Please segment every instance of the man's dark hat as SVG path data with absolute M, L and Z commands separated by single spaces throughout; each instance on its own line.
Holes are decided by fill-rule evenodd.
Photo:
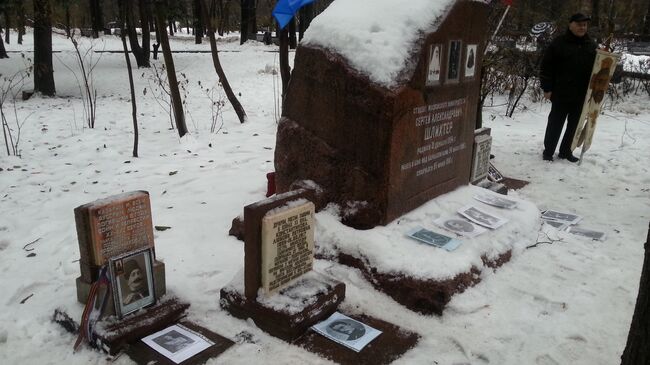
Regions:
M 577 13 L 575 14 L 574 14 L 570 17 L 569 22 L 575 22 L 590 21 L 591 19 L 590 17 L 582 13 Z

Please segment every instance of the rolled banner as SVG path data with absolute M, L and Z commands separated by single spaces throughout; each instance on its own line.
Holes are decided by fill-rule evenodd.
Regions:
M 583 154 L 590 148 L 601 106 L 605 96 L 610 81 L 621 55 L 619 55 L 598 49 L 594 64 L 590 81 L 582 111 L 572 143 L 571 150 L 575 150 L 578 146 L 582 146 L 581 154 Z

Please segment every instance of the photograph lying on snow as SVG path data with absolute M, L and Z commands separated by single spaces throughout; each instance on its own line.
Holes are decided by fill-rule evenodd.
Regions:
M 355 320 L 336 311 L 326 320 L 311 327 L 316 332 L 328 338 L 357 352 L 361 351 L 368 344 L 382 333 L 382 332 L 363 323 Z
M 193 331 L 182 325 L 177 324 L 143 338 L 142 341 L 153 349 L 177 364 L 178 364 L 192 357 L 215 344 L 213 342 L 198 333 Z
M 457 216 L 452 217 L 440 218 L 434 221 L 435 224 L 447 230 L 455 233 L 459 235 L 471 238 L 475 237 L 486 232 L 486 229 L 467 220 Z
M 561 221 L 567 223 L 568 225 L 572 225 L 577 223 L 583 218 L 580 216 L 575 214 L 563 212 L 552 210 L 547 210 L 542 213 L 541 218 L 545 220 L 552 220 Z
M 498 196 L 494 194 L 485 193 L 481 194 L 474 195 L 474 199 L 486 204 L 497 207 L 502 208 L 509 209 L 513 209 L 517 206 L 517 202 L 509 199 Z

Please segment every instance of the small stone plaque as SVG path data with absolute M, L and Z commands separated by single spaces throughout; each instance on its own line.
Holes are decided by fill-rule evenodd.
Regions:
M 488 135 L 479 135 L 475 137 L 473 158 L 472 167 L 471 182 L 475 183 L 483 179 L 488 175 L 490 155 L 491 149 L 492 137 Z
M 91 282 L 95 279 L 93 271 L 107 262 L 108 258 L 117 256 L 137 249 L 154 247 L 151 209 L 149 195 L 146 191 L 136 191 L 127 193 L 116 195 L 77 207 L 74 211 L 80 251 L 80 261 L 82 276 L 85 281 Z
M 267 213 L 262 220 L 262 267 L 261 272 L 262 286 L 267 294 L 275 292 L 293 280 L 310 271 L 313 265 L 314 249 L 314 217 L 315 207 L 313 203 L 305 200 L 304 203 L 292 207 L 278 208 Z

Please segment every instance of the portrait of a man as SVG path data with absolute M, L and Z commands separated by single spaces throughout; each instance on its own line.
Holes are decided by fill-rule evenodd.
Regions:
M 143 265 L 139 264 L 137 258 L 132 258 L 126 260 L 123 264 L 124 275 L 120 278 L 123 283 L 121 286 L 122 290 L 122 301 L 124 305 L 128 305 L 149 296 L 148 286 Z
M 340 340 L 347 341 L 353 341 L 358 339 L 364 336 L 366 332 L 364 325 L 356 321 L 349 319 L 339 319 L 330 323 L 325 329 L 328 334 L 333 337 Z
M 450 41 L 448 63 L 447 76 L 447 80 L 453 81 L 458 80 L 460 76 L 461 58 L 461 40 L 453 40 L 455 41 Z
M 192 339 L 182 334 L 175 330 L 172 330 L 156 338 L 152 339 L 155 343 L 159 345 L 171 353 L 175 353 L 185 348 L 195 342 Z
M 473 44 L 475 45 L 468 45 L 467 48 L 467 58 L 465 64 L 465 76 L 466 78 L 470 78 L 474 77 L 475 73 L 476 65 L 476 59 L 477 45 Z
M 143 250 L 135 251 L 116 257 L 110 259 L 111 284 L 113 289 L 116 312 L 120 319 L 125 315 L 155 303 L 153 271 L 153 254 L 151 249 L 145 249 Z
M 474 230 L 474 226 L 470 223 L 460 219 L 450 219 L 444 222 L 445 229 L 446 228 L 447 228 L 453 231 L 460 232 L 473 232 Z
M 439 44 L 432 44 L 430 50 L 430 58 L 427 75 L 426 84 L 428 86 L 435 85 L 440 82 L 441 62 L 441 50 L 442 46 Z

